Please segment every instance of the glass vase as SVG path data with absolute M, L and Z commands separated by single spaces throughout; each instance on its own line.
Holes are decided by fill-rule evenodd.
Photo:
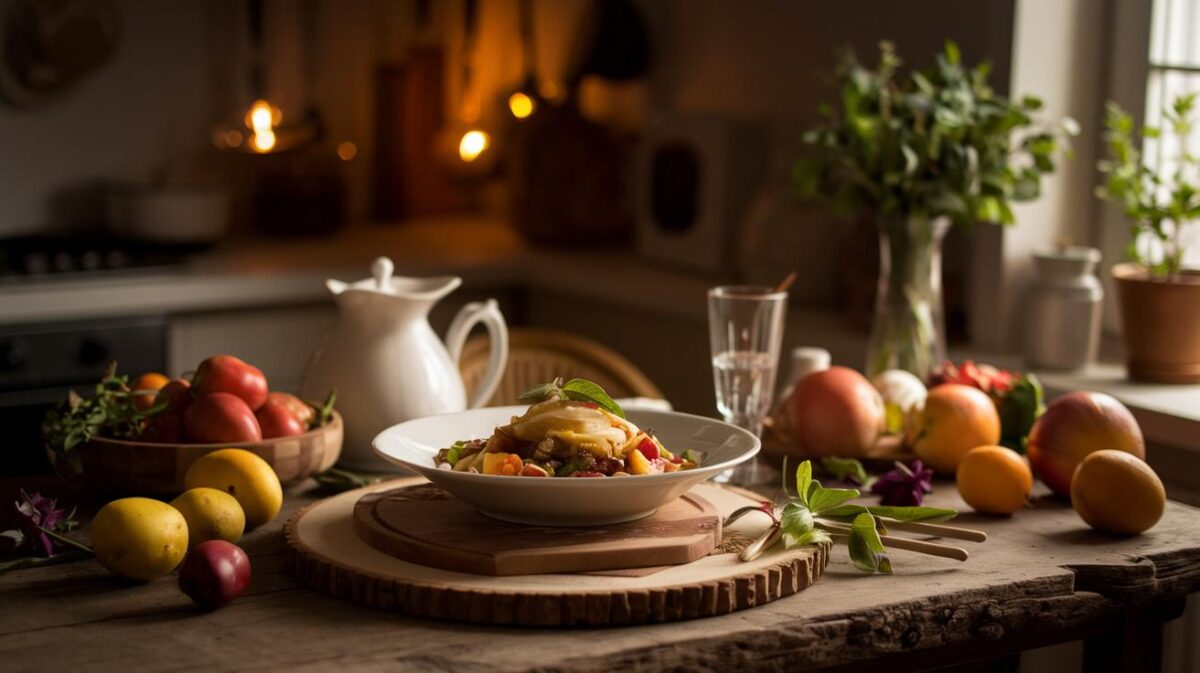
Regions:
M 941 276 L 941 246 L 951 222 L 945 218 L 934 219 L 911 217 L 906 219 L 892 218 L 879 221 L 880 269 L 872 328 L 868 345 L 867 374 L 873 376 L 885 370 L 898 369 L 909 371 L 924 380 L 945 358 L 945 337 Z

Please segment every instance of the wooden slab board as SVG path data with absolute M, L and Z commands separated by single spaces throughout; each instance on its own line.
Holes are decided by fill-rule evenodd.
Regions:
M 735 554 L 769 525 L 766 517 L 745 517 L 723 530 L 722 543 L 712 553 L 696 561 L 632 575 L 548 574 L 494 576 L 442 570 L 398 559 L 365 543 L 354 530 L 354 505 L 366 495 L 427 482 L 414 477 L 348 492 L 316 503 L 297 512 L 285 526 L 289 566 L 301 582 L 317 590 L 366 606 L 417 616 L 482 623 L 533 626 L 588 626 L 666 622 L 724 614 L 765 604 L 807 588 L 819 579 L 828 561 L 828 546 L 809 546 L 785 550 L 779 545 L 749 564 L 738 561 Z M 710 503 L 722 517 L 736 508 L 762 500 L 760 495 L 705 483 L 688 492 Z
M 446 492 L 426 482 L 363 495 L 354 507 L 354 526 L 359 537 L 374 548 L 402 560 L 447 570 L 486 575 L 517 575 L 615 570 L 687 563 L 707 556 L 721 541 L 721 519 L 712 503 L 690 492 L 641 520 L 605 526 L 568 528 L 530 526 L 508 523 L 490 518 Z

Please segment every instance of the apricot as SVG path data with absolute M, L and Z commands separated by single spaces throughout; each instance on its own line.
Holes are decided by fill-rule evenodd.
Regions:
M 1164 486 L 1158 476 L 1146 462 L 1131 453 L 1109 449 L 1094 452 L 1085 457 L 1076 468 L 1070 486 L 1072 505 L 1081 518 L 1092 527 L 1105 532 L 1127 535 L 1138 534 L 1154 526 L 1164 513 L 1166 498 Z

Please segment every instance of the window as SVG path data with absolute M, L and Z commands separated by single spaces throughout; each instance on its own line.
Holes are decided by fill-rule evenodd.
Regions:
M 1163 127 L 1163 111 L 1179 94 L 1200 93 L 1200 39 L 1196 39 L 1200 32 L 1200 0 L 1153 0 L 1146 88 L 1145 93 L 1145 122 L 1149 126 Z M 1144 160 L 1162 176 L 1175 171 L 1178 156 L 1185 149 L 1192 153 L 1200 152 L 1196 136 L 1200 136 L 1200 129 L 1196 129 L 1187 148 L 1182 148 L 1176 135 L 1165 133 L 1161 139 L 1147 139 L 1144 143 Z M 1200 238 L 1197 234 L 1198 225 L 1192 224 L 1184 263 L 1188 266 L 1200 266 Z M 1197 181 L 1200 177 L 1193 175 L 1192 179 Z

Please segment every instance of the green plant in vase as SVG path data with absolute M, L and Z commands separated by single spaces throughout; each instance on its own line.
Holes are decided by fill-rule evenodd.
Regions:
M 836 105 L 821 106 L 822 123 L 804 136 L 814 151 L 797 164 L 794 177 L 798 192 L 805 197 L 828 196 L 839 213 L 869 212 L 876 220 L 880 237 L 880 277 L 867 363 L 868 375 L 892 368 L 904 369 L 924 378 L 945 359 L 941 290 L 941 242 L 951 226 L 971 227 L 978 221 L 1009 225 L 1016 221 L 1010 203 L 1039 197 L 1042 177 L 1055 169 L 1055 159 L 1078 128 L 1070 117 L 1053 126 L 1037 122 L 1033 116 L 1043 107 L 1039 99 L 1028 95 L 1015 102 L 995 93 L 987 84 L 991 65 L 985 62 L 970 68 L 963 66 L 957 45 L 948 41 L 932 68 L 901 74 L 901 62 L 890 43 L 882 42 L 879 62 L 873 69 L 861 65 L 851 53 L 844 56 L 836 72 L 840 95 Z
M 1105 122 L 1108 157 L 1097 165 L 1106 178 L 1097 191 L 1099 197 L 1119 205 L 1131 222 L 1130 263 L 1113 267 L 1121 309 L 1122 330 L 1129 373 L 1133 378 L 1160 383 L 1200 383 L 1200 273 L 1183 268 L 1188 239 L 1200 214 L 1200 158 L 1191 150 L 1197 115 L 1195 93 L 1176 96 L 1162 111 L 1163 127 L 1144 126 L 1138 134 L 1132 116 L 1110 101 Z M 1140 148 L 1143 138 L 1159 142 L 1158 168 L 1152 168 L 1145 162 Z

